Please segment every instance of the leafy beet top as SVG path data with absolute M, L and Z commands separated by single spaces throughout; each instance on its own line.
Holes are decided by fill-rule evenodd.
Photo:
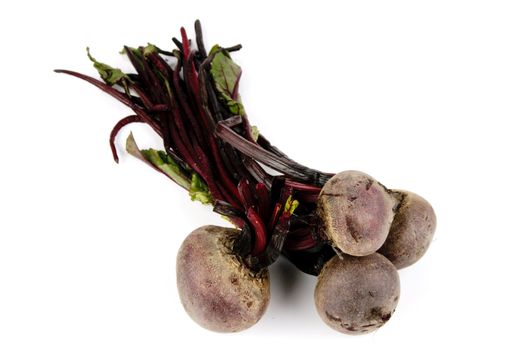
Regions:
M 88 52 L 88 56 L 103 81 L 69 70 L 55 70 L 77 77 L 94 85 L 129 107 L 135 113 L 120 120 L 110 133 L 110 144 L 114 159 L 118 162 L 114 139 L 121 128 L 131 123 L 146 123 L 163 139 L 164 150 L 140 149 L 131 132 L 126 141 L 126 151 L 187 190 L 192 200 L 213 205 L 215 211 L 228 218 L 241 232 L 236 248 L 237 253 L 255 270 L 268 266 L 277 259 L 281 251 L 305 272 L 317 274 L 319 269 L 334 253 L 316 238 L 314 214 L 316 200 L 322 186 L 332 175 L 308 168 L 293 161 L 272 144 L 249 123 L 239 92 L 241 69 L 231 58 L 231 53 L 240 49 L 241 45 L 225 48 L 216 45 L 208 53 L 204 46 L 200 22 L 195 21 L 196 49 L 190 42 L 184 28 L 181 28 L 181 40 L 173 38 L 176 48 L 169 52 L 150 44 L 139 48 L 124 47 L 123 51 L 131 62 L 136 72 L 128 73 L 98 61 Z M 259 165 L 263 164 L 283 175 L 271 175 Z

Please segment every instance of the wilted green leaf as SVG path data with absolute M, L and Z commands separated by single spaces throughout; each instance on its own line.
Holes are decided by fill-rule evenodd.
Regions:
M 128 153 L 145 162 L 165 174 L 175 182 L 187 190 L 190 191 L 191 184 L 189 179 L 184 175 L 179 166 L 166 152 L 152 149 L 140 150 L 137 145 L 131 132 L 126 141 L 126 149 Z
M 190 197 L 193 201 L 197 200 L 204 204 L 208 204 L 212 203 L 213 199 L 206 184 L 205 183 L 198 174 L 194 173 L 192 175 L 191 183 L 189 191 Z
M 191 174 L 191 180 L 186 176 L 179 166 L 170 155 L 163 151 L 152 149 L 140 150 L 137 145 L 131 132 L 126 142 L 126 149 L 128 153 L 145 162 L 154 168 L 166 175 L 189 192 L 190 197 L 193 201 L 197 200 L 204 204 L 209 204 L 213 202 L 213 199 L 207 185 L 201 177 L 197 173 L 193 172 Z
M 239 81 L 242 73 L 241 69 L 231 58 L 227 51 L 221 50 L 218 46 L 214 46 L 210 52 L 210 55 L 214 55 L 211 64 L 210 72 L 214 80 L 215 88 L 219 94 L 220 99 L 224 102 L 233 115 L 241 115 L 245 113 L 238 92 Z
M 117 83 L 123 83 L 124 86 L 127 87 L 127 81 L 129 80 L 128 76 L 119 69 L 118 68 L 114 68 L 109 65 L 100 62 L 95 59 L 90 53 L 89 48 L 86 48 L 88 57 L 93 63 L 93 65 L 97 70 L 102 80 L 108 84 L 113 85 Z
M 177 183 L 183 187 L 187 190 L 191 188 L 190 184 L 186 177 L 182 173 L 180 167 L 176 164 L 172 162 L 169 162 L 170 157 L 163 151 L 152 149 L 147 149 L 145 150 L 141 150 L 142 155 L 152 164 L 155 166 Z
M 144 56 L 148 56 L 149 54 L 156 53 L 158 52 L 157 47 L 155 45 L 148 43 L 149 44 L 145 47 L 143 52 Z

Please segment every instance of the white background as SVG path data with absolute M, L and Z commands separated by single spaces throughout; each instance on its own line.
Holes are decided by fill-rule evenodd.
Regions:
M 53 1 L 4 3 L 0 12 L 1 42 L 1 109 L 0 144 L 3 156 L 0 180 L 0 349 L 161 349 L 194 348 L 273 349 L 291 345 L 294 349 L 327 348 L 406 349 L 495 346 L 523 347 L 522 328 L 525 311 L 523 299 L 524 191 L 525 45 L 525 4 L 521 1 L 406 1 L 302 2 L 152 1 L 110 3 L 106 1 L 63 2 Z M 87 83 L 51 72 L 55 68 L 67 68 L 97 76 L 84 52 L 89 44 L 95 57 L 113 65 L 130 67 L 118 52 L 124 44 L 136 46 L 151 42 L 168 49 L 181 24 L 191 32 L 196 17 L 203 21 L 206 44 L 245 45 L 234 57 L 244 70 L 240 91 L 251 120 L 274 143 L 298 161 L 325 171 L 356 169 L 367 172 L 389 187 L 410 189 L 431 201 L 438 216 L 438 230 L 428 253 L 419 263 L 400 272 L 402 293 L 396 313 L 384 327 L 371 335 L 352 337 L 330 330 L 317 316 L 313 303 L 314 278 L 295 271 L 283 258 L 271 268 L 272 298 L 268 311 L 256 326 L 240 334 L 215 334 L 202 329 L 187 317 L 178 299 L 175 280 L 175 259 L 178 247 L 189 232 L 204 224 L 226 224 L 208 208 L 190 201 L 187 194 L 166 179 L 124 153 L 122 145 L 129 128 L 118 137 L 121 165 L 113 163 L 108 144 L 108 134 L 115 121 L 131 112 Z M 135 137 L 142 147 L 162 145 L 147 128 L 134 126 Z

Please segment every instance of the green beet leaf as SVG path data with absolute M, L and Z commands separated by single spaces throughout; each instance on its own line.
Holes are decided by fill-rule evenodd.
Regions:
M 207 186 L 201 177 L 197 173 L 193 172 L 192 174 L 191 183 L 189 190 L 190 197 L 193 201 L 197 200 L 204 204 L 209 204 L 213 202 L 213 199 L 209 190 Z
M 100 62 L 95 59 L 90 53 L 89 48 L 86 48 L 87 53 L 88 57 L 93 63 L 93 65 L 97 70 L 102 80 L 108 84 L 112 86 L 115 84 L 120 83 L 125 87 L 127 93 L 129 94 L 127 87 L 127 83 L 130 78 L 124 73 L 123 73 L 121 69 L 110 67 L 112 66 Z
M 213 57 L 211 64 L 210 72 L 213 78 L 215 88 L 218 92 L 221 100 L 228 108 L 231 113 L 235 115 L 244 115 L 244 109 L 238 93 L 239 83 L 242 71 L 240 67 L 233 61 L 227 51 L 221 50 L 218 46 L 214 46 L 210 52 Z
M 130 133 L 126 142 L 126 149 L 128 153 L 148 164 L 158 171 L 164 174 L 189 192 L 190 198 L 194 201 L 199 201 L 204 204 L 209 204 L 213 202 L 213 199 L 207 185 L 204 181 L 197 173 L 193 172 L 191 174 L 191 179 L 188 177 L 178 164 L 174 161 L 172 157 L 162 150 L 148 149 L 140 150 L 135 141 L 132 133 Z

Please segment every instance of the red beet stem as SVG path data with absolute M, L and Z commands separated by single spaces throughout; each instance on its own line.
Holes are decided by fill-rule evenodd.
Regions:
M 285 242 L 284 247 L 287 250 L 294 251 L 305 250 L 310 249 L 318 245 L 318 241 L 317 243 L 312 237 L 305 237 L 298 240 L 294 240 L 293 238 L 289 237 L 289 239 Z
M 256 199 L 252 193 L 250 186 L 250 184 L 247 179 L 243 178 L 239 183 L 237 187 L 244 207 L 247 211 L 249 208 L 256 209 Z
M 290 187 L 294 189 L 294 190 L 298 190 L 311 193 L 318 193 L 322 190 L 321 189 L 320 187 L 302 183 L 288 179 L 285 179 L 285 185 Z
M 290 250 L 308 249 L 319 243 L 306 231 L 311 228 L 308 222 L 322 185 L 334 175 L 306 167 L 292 160 L 260 134 L 256 140 L 253 136 L 250 124 L 244 109 L 236 116 L 225 103 L 223 97 L 216 87 L 216 77 L 211 69 L 211 63 L 218 52 L 230 52 L 240 49 L 240 45 L 216 50 L 214 54 L 208 56 L 204 44 L 200 22 L 195 21 L 197 50 L 193 50 L 185 29 L 181 27 L 181 40 L 173 39 L 179 51 L 168 52 L 151 45 L 135 48 L 124 47 L 125 52 L 137 72 L 125 75 L 114 82 L 103 75 L 99 68 L 105 83 L 79 73 L 65 70 L 56 70 L 89 82 L 131 108 L 136 114 L 122 119 L 114 127 L 110 135 L 110 146 L 114 158 L 118 163 L 118 156 L 114 142 L 119 130 L 126 125 L 136 122 L 146 123 L 163 138 L 165 151 L 189 174 L 196 173 L 205 182 L 214 201 L 214 210 L 228 217 L 237 227 L 241 228 L 245 239 L 241 245 L 250 248 L 246 251 L 253 266 L 264 267 L 276 260 L 284 246 Z M 229 93 L 234 100 L 238 99 L 239 79 L 235 79 L 235 84 Z M 270 175 L 259 162 L 284 175 L 280 176 Z M 175 68 L 166 59 L 166 55 L 178 58 Z
M 112 152 L 113 158 L 116 163 L 119 163 L 119 160 L 115 144 L 115 139 L 120 130 L 125 126 L 132 123 L 143 122 L 141 118 L 136 115 L 130 115 L 120 120 L 113 128 L 110 134 L 109 140 L 110 146 Z
M 142 121 L 150 126 L 157 134 L 162 135 L 162 131 L 160 127 L 156 121 L 151 118 L 148 114 L 146 114 L 142 108 L 134 103 L 129 96 L 114 89 L 110 86 L 104 83 L 93 78 L 80 73 L 75 72 L 67 70 L 58 69 L 54 72 L 67 74 L 73 76 L 90 83 L 118 100 L 127 106 L 131 108 Z
M 254 247 L 252 253 L 253 256 L 257 256 L 262 253 L 266 245 L 267 238 L 266 235 L 266 230 L 263 222 L 260 217 L 253 208 L 248 208 L 246 216 L 255 232 L 255 242 Z
M 255 187 L 255 191 L 257 199 L 259 213 L 264 222 L 268 222 L 269 218 L 270 218 L 271 204 L 268 190 L 263 183 L 257 183 Z
M 217 135 L 223 140 L 231 145 L 242 153 L 268 166 L 273 169 L 300 181 L 304 181 L 315 186 L 322 186 L 330 177 L 330 175 L 305 167 L 288 159 L 280 157 L 264 149 L 258 144 L 248 141 L 233 130 L 230 126 L 240 124 L 243 120 L 238 116 L 218 123 L 216 131 Z

